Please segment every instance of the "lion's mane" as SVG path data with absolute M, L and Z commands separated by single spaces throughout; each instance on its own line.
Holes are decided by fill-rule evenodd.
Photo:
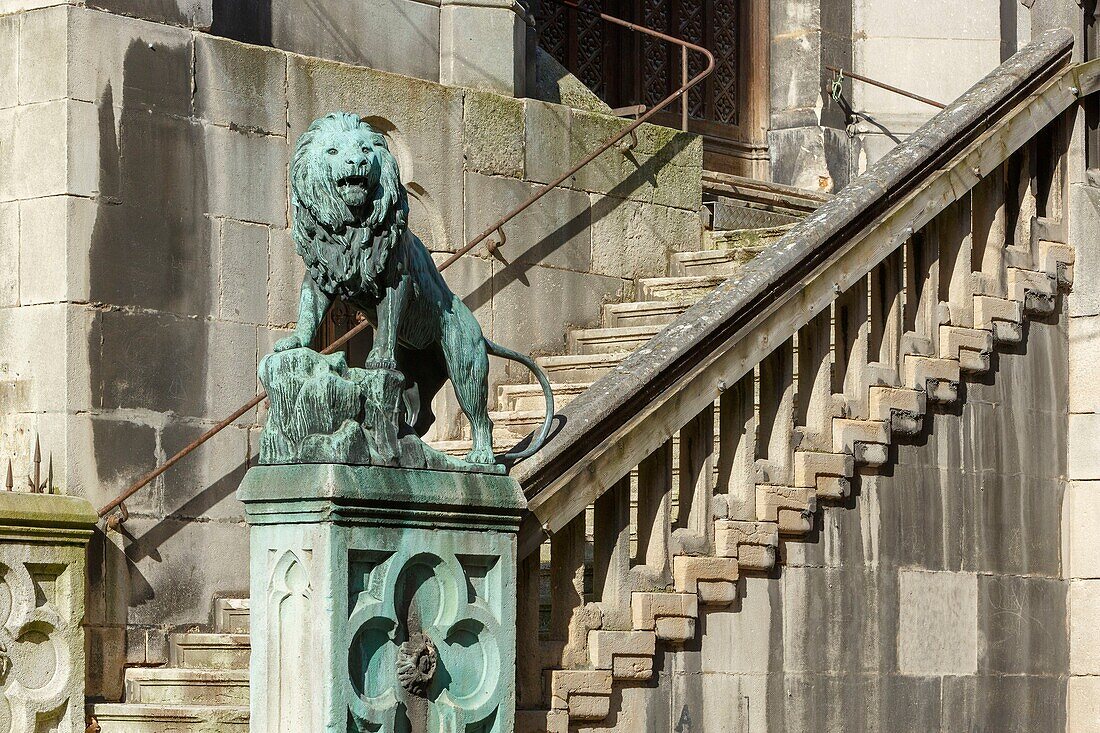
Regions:
M 348 113 L 333 113 L 315 121 L 299 139 L 290 166 L 291 198 L 294 238 L 297 252 L 304 260 L 312 278 L 326 293 L 346 299 L 354 299 L 365 294 L 379 296 L 379 278 L 385 271 L 390 254 L 407 229 L 408 202 L 406 189 L 401 183 L 397 161 L 390 152 L 383 136 L 356 115 Z M 368 211 L 358 217 L 344 202 L 318 147 L 316 137 L 326 131 L 347 132 L 366 131 L 379 162 L 380 174 Z

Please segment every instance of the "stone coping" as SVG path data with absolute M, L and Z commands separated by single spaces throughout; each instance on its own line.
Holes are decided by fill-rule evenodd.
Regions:
M 436 517 L 441 525 L 448 523 L 454 514 L 498 515 L 502 521 L 515 520 L 526 510 L 527 503 L 516 481 L 508 476 L 464 472 L 333 464 L 297 464 L 289 465 L 256 466 L 248 470 L 237 493 L 252 519 L 281 514 L 315 514 L 313 521 L 337 520 L 361 514 L 421 515 L 421 519 Z
M 16 492 L 0 492 L 0 528 L 19 527 L 81 529 L 91 530 L 98 522 L 99 518 L 92 505 L 87 499 L 73 496 Z
M 797 296 L 806 276 L 898 201 L 921 185 L 926 178 L 986 131 L 998 114 L 1019 104 L 1069 62 L 1074 35 L 1065 28 L 1046 32 L 986 76 L 795 227 L 707 297 L 699 301 L 560 411 L 565 426 L 535 456 L 519 464 L 512 472 L 529 498 L 540 492 L 633 417 L 674 396 L 676 382 L 694 366 L 725 345 L 766 308 L 778 301 Z

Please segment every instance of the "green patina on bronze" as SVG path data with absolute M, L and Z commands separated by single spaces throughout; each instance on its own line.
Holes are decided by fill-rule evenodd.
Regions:
M 273 354 L 261 361 L 260 377 L 271 398 L 272 407 L 261 443 L 261 464 L 338 463 L 496 471 L 504 464 L 530 456 L 546 442 L 555 411 L 548 381 L 531 359 L 487 340 L 472 313 L 447 286 L 422 242 L 408 230 L 408 203 L 398 166 L 382 135 L 352 113 L 332 113 L 313 122 L 297 143 L 290 170 L 294 241 L 308 269 L 301 288 L 298 322 L 294 333 L 276 343 Z M 488 355 L 519 361 L 533 371 L 545 393 L 547 415 L 541 430 L 524 450 L 495 457 L 492 450 L 492 428 L 488 408 Z M 330 306 L 338 298 L 362 312 L 375 328 L 373 345 L 363 369 L 349 368 L 342 356 L 323 356 L 309 348 Z M 442 455 L 419 440 L 435 421 L 430 402 L 448 378 L 472 429 L 473 446 L 465 461 Z

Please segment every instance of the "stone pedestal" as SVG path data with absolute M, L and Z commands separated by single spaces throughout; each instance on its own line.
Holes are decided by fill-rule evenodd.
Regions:
M 86 547 L 98 518 L 91 505 L 84 498 L 0 491 L 0 733 L 51 731 L 59 733 L 82 733 L 85 729 L 85 645 L 82 625 L 85 607 Z
M 509 733 L 513 728 L 515 697 L 516 532 L 526 503 L 515 480 L 502 476 L 440 471 L 321 464 L 254 467 L 249 470 L 237 494 L 245 504 L 251 528 L 252 667 L 251 728 L 256 733 L 303 731 L 392 731 Z
M 528 9 L 515 0 L 442 0 L 440 4 L 440 82 L 445 85 L 470 87 L 512 96 L 524 96 L 527 90 L 529 50 L 526 46 L 535 39 L 529 31 L 534 25 Z

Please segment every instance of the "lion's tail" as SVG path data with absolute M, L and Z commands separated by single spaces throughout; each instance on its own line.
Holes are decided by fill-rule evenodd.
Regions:
M 515 462 L 529 457 L 544 446 L 551 432 L 555 414 L 554 399 L 548 378 L 538 365 L 527 356 L 497 344 L 486 338 L 487 351 L 491 355 L 521 363 L 533 373 L 541 387 L 545 400 L 546 415 L 542 426 L 538 433 L 532 438 L 529 445 L 521 451 L 510 452 L 497 456 L 498 460 Z

